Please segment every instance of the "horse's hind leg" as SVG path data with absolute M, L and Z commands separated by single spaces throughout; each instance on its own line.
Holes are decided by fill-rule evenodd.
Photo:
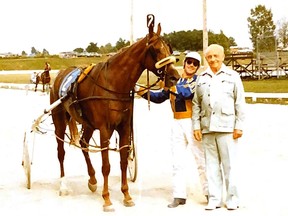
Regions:
M 82 139 L 81 137 L 80 144 L 83 149 L 82 150 L 87 166 L 88 174 L 90 178 L 89 177 L 88 184 L 88 188 L 93 192 L 95 192 L 97 189 L 97 181 L 95 175 L 95 171 L 91 162 L 90 157 L 88 151 L 87 152 L 88 146 L 85 144 L 89 143 L 89 141 L 93 134 L 94 130 L 93 130 L 90 128 L 85 128 L 83 132 Z
M 55 133 L 57 144 L 57 153 L 58 159 L 60 166 L 60 184 L 59 195 L 67 195 L 69 192 L 68 188 L 66 185 L 65 177 L 64 164 L 65 153 L 64 144 L 64 140 L 65 132 L 67 124 L 66 125 L 67 120 L 63 119 L 63 116 L 65 119 L 66 113 L 64 112 L 59 112 L 59 109 L 56 109 L 52 111 L 52 117 L 55 128 Z

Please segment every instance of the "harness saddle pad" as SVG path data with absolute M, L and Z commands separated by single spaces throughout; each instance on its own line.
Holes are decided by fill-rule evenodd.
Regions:
M 83 81 L 93 68 L 95 65 L 96 64 L 92 64 L 86 68 L 85 69 L 85 70 L 80 68 L 76 68 L 72 71 L 64 78 L 59 90 L 59 95 L 60 97 L 67 96 L 68 93 L 71 89 L 72 84 L 74 84 L 77 80 L 77 83 L 79 83 Z
M 81 68 L 77 68 L 75 69 L 68 74 L 63 80 L 59 89 L 59 96 L 62 97 L 67 96 L 68 91 L 69 91 L 72 84 L 73 83 L 76 81 L 82 71 L 82 69 Z
M 95 64 L 92 63 L 91 65 L 86 68 L 83 72 L 84 73 L 81 73 L 77 81 L 78 83 L 82 82 L 91 71 L 95 65 Z

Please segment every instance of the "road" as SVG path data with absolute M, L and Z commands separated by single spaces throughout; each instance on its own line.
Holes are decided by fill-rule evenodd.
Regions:
M 187 204 L 174 209 L 167 208 L 167 204 L 172 200 L 170 132 L 169 121 L 171 114 L 169 103 L 157 104 L 150 104 L 150 111 L 146 100 L 136 98 L 135 105 L 135 133 L 138 163 L 138 177 L 135 183 L 129 182 L 130 191 L 136 205 L 130 208 L 124 207 L 122 203 L 123 196 L 120 190 L 120 180 L 119 153 L 111 152 L 110 157 L 111 161 L 110 188 L 111 198 L 115 208 L 115 212 L 108 215 L 176 215 L 237 215 L 288 216 L 288 208 L 286 200 L 288 178 L 286 172 L 288 164 L 287 126 L 288 106 L 282 105 L 256 104 L 247 104 L 247 112 L 246 128 L 240 143 L 240 166 L 239 172 L 241 199 L 241 206 L 239 210 L 232 212 L 223 207 L 212 212 L 204 211 L 205 200 L 201 193 L 199 181 L 194 160 L 190 151 L 188 151 L 187 172 L 187 181 L 188 197 Z M 26 179 L 21 165 L 23 145 L 24 132 L 31 127 L 32 121 L 42 113 L 45 107 L 49 105 L 49 98 L 47 94 L 32 91 L 5 89 L 0 89 L 0 96 L 2 100 L 0 118 L 2 123 L 0 133 L 0 158 L 1 162 L 0 171 L 0 215 L 50 215 L 107 215 L 102 210 L 103 201 L 101 195 L 103 181 L 101 171 L 101 153 L 91 153 L 92 162 L 96 170 L 96 176 L 98 180 L 98 190 L 94 193 L 90 192 L 87 186 L 87 179 L 86 167 L 81 151 L 73 147 L 67 145 L 65 162 L 67 183 L 72 192 L 67 196 L 62 197 L 58 195 L 59 181 L 59 167 L 57 158 L 56 143 L 52 130 L 45 135 L 37 135 L 35 140 L 32 169 L 32 186 L 29 191 L 26 187 Z

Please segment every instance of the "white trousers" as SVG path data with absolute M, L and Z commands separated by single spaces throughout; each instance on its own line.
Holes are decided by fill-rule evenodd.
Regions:
M 233 139 L 233 133 L 209 133 L 207 134 L 203 134 L 203 144 L 206 160 L 206 172 L 208 181 L 209 195 L 209 202 L 215 202 L 221 204 L 223 197 L 223 190 L 225 184 L 226 194 L 226 202 L 239 202 L 239 197 L 237 187 L 237 161 L 237 154 L 238 139 Z M 223 174 L 225 179 L 225 183 L 224 185 L 223 178 Z
M 191 147 L 196 163 L 203 192 L 206 196 L 208 193 L 208 189 L 207 180 L 205 172 L 205 164 L 204 151 L 201 143 L 194 140 L 193 136 L 193 132 L 192 121 L 189 117 L 185 119 L 174 119 L 172 125 L 172 131 L 171 135 L 172 145 L 171 143 L 172 148 L 173 178 L 172 177 L 173 185 L 173 198 L 181 198 L 186 199 L 187 195 L 187 191 L 186 190 L 187 186 L 186 182 L 187 176 L 187 156 L 188 151 L 187 147 Z

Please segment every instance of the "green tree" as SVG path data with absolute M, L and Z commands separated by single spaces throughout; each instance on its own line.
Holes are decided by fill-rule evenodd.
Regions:
M 233 37 L 229 37 L 228 39 L 230 42 L 230 46 L 237 46 L 237 43 L 236 43 L 234 38 Z
M 171 46 L 173 50 L 185 51 L 186 50 L 200 51 L 203 50 L 203 31 L 194 29 L 195 30 L 182 31 L 174 32 L 166 34 L 165 32 L 163 37 L 166 42 Z M 117 41 L 115 46 L 113 46 L 109 43 L 98 48 L 96 43 L 91 43 L 86 49 L 87 52 L 98 52 L 103 54 L 108 53 L 115 52 L 122 48 L 130 45 L 130 42 L 121 38 Z M 222 30 L 220 34 L 216 34 L 209 30 L 208 36 L 209 34 L 209 44 L 213 43 L 217 43 L 222 45 L 227 51 L 230 46 L 237 45 L 233 37 L 227 37 Z M 81 53 L 83 52 L 82 48 L 77 48 L 73 51 Z
M 84 51 L 84 49 L 82 48 L 76 48 L 72 51 L 79 53 L 83 53 Z
M 189 50 L 198 51 L 203 50 L 203 31 L 194 29 L 193 31 L 185 31 L 173 32 L 168 34 L 164 34 L 164 39 L 172 46 L 173 50 L 178 50 L 182 51 Z M 209 31 L 208 34 L 209 40 L 209 44 L 216 43 L 220 44 L 227 50 L 230 46 L 235 45 L 236 45 L 235 40 L 233 37 L 229 37 L 229 38 L 225 35 L 223 31 L 220 32 L 220 34 L 215 34 L 211 31 Z
M 197 51 L 202 49 L 202 40 L 203 42 L 202 35 L 202 30 L 196 30 L 194 29 L 193 31 L 189 30 L 187 31 L 183 31 L 173 32 L 168 34 L 164 34 L 164 39 L 170 44 L 173 49 L 174 50 L 178 50 L 182 51 L 187 50 L 193 50 Z
M 288 46 L 288 20 L 285 18 L 281 19 L 278 23 L 278 39 L 279 45 L 283 48 L 287 48 Z
M 208 32 L 208 40 L 209 44 L 219 44 L 223 46 L 226 52 L 228 52 L 230 50 L 230 46 L 232 46 L 236 45 L 234 38 L 230 37 L 229 38 L 225 35 L 223 31 L 221 29 L 220 34 L 216 34 L 211 31 Z
M 115 48 L 116 46 L 116 50 L 119 50 L 124 47 L 129 46 L 130 42 L 125 40 L 121 38 L 116 42 Z
M 42 52 L 43 57 L 44 56 L 48 56 L 49 54 L 49 52 L 44 48 Z
M 258 51 L 271 51 L 275 50 L 275 43 L 276 37 L 275 39 L 274 32 L 276 27 L 273 21 L 273 15 L 270 8 L 269 10 L 263 5 L 259 5 L 252 9 L 250 11 L 251 16 L 247 18 L 249 30 L 251 35 L 250 39 L 252 42 L 253 46 L 255 50 L 258 48 L 257 52 Z
M 104 46 L 101 46 L 99 50 L 99 52 L 103 54 L 106 53 L 115 52 L 116 50 L 117 49 L 110 44 L 112 43 L 109 43 Z
M 38 52 L 35 47 L 32 47 L 31 50 L 31 54 L 35 54 L 35 56 Z
M 21 56 L 27 56 L 27 54 L 24 50 L 21 52 Z
M 97 43 L 89 42 L 91 43 L 87 46 L 86 51 L 89 53 L 98 52 L 99 48 L 97 47 Z

